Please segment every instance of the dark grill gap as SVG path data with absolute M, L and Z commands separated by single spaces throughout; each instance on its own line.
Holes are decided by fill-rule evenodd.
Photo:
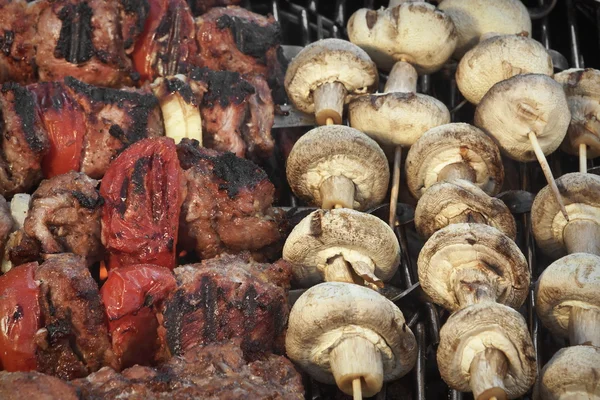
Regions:
M 416 261 L 419 248 L 409 245 L 410 239 L 414 238 L 413 207 L 399 203 L 398 218 L 400 226 L 395 229 L 403 253 L 398 288 L 394 299 L 404 313 L 408 324 L 415 334 L 419 347 L 417 364 L 412 372 L 397 382 L 386 384 L 375 400 L 406 399 L 472 399 L 472 395 L 449 390 L 438 375 L 435 356 L 441 323 L 447 318 L 448 313 L 422 299 L 419 294 Z M 600 2 L 596 0 L 523 0 L 524 4 L 543 17 L 533 21 L 533 37 L 549 49 L 554 50 L 553 59 L 558 71 L 568 68 L 600 68 Z M 245 0 L 242 5 L 257 13 L 273 15 L 282 25 L 283 43 L 303 46 L 320 39 L 332 37 L 347 39 L 345 27 L 347 20 L 354 11 L 363 7 L 374 9 L 387 5 L 387 1 L 303 0 L 275 0 L 265 1 Z M 551 262 L 537 255 L 531 228 L 530 209 L 535 193 L 545 185 L 537 164 L 515 164 L 518 179 L 517 188 L 500 194 L 513 213 L 518 227 L 517 241 L 532 268 L 532 288 L 541 272 Z M 431 76 L 420 77 L 419 91 L 436 97 L 445 103 L 452 112 L 452 121 L 472 122 L 473 109 L 470 105 L 460 106 L 462 99 L 454 81 L 454 69 L 446 68 Z M 533 292 L 531 288 L 528 300 L 521 311 L 528 322 L 538 360 L 538 371 L 564 343 L 550 335 L 540 324 L 535 314 Z M 320 384 L 305 378 L 306 399 L 317 400 L 349 398 L 334 388 Z M 578 169 L 575 159 L 559 151 L 549 157 L 555 178 Z M 388 205 L 384 204 L 369 212 L 386 220 Z M 295 207 L 300 203 L 291 194 L 282 198 L 281 205 Z M 588 160 L 589 172 L 600 174 L 600 166 L 595 168 L 594 160 Z M 272 160 L 274 166 L 281 171 L 285 166 L 282 159 Z M 286 186 L 284 174 L 278 173 L 281 178 L 280 186 Z M 381 88 L 387 77 L 381 74 Z M 301 208 L 298 219 L 307 214 Z M 532 399 L 530 393 L 521 399 Z

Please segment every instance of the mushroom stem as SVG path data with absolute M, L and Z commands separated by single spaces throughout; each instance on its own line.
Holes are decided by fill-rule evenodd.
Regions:
M 415 93 L 417 88 L 418 73 L 414 67 L 410 63 L 403 61 L 397 61 L 394 65 L 389 74 L 384 90 L 387 93 L 396 92 L 411 93 Z
M 347 92 L 345 87 L 342 83 L 336 82 L 325 83 L 316 88 L 313 93 L 316 121 L 318 125 L 326 125 L 328 119 L 332 119 L 335 124 L 341 124 L 343 112 L 344 103 Z
M 490 302 L 497 302 L 496 289 L 494 284 L 489 278 L 487 274 L 482 271 L 485 268 L 479 260 L 465 265 L 455 270 L 452 276 L 453 287 L 456 298 L 461 308 L 477 303 Z
M 579 219 L 568 222 L 563 231 L 563 237 L 568 254 L 579 253 L 586 253 L 600 256 L 600 226 L 595 222 L 591 220 L 582 219 Z
M 508 369 L 508 361 L 502 351 L 492 348 L 486 348 L 485 350 L 478 353 L 471 362 L 470 369 L 470 384 L 473 394 L 474 400 L 493 400 L 491 399 L 503 400 L 507 400 L 506 389 L 504 383 L 504 379 Z
M 466 180 L 474 183 L 476 180 L 476 174 L 474 169 L 467 164 L 463 162 L 458 162 L 446 165 L 438 174 L 438 178 L 437 181 L 440 182 L 446 181 L 447 182 L 455 180 L 460 179 Z
M 564 202 L 554 179 L 552 172 L 544 154 L 540 146 L 535 133 L 531 131 L 528 136 L 536 156 L 548 183 L 555 198 L 560 207 L 562 213 L 566 220 L 569 221 L 569 219 Z
M 600 329 L 597 328 L 600 326 L 600 309 L 595 308 L 589 309 L 573 306 L 570 311 L 569 328 L 569 338 L 571 346 L 580 345 L 585 345 L 600 346 Z
M 335 257 L 329 261 L 324 269 L 324 280 L 328 282 L 338 282 L 355 283 L 354 278 L 351 269 L 348 265 L 344 258 L 340 255 Z
M 354 203 L 355 186 L 353 181 L 341 175 L 337 176 L 331 176 L 324 180 L 320 185 L 321 205 L 322 209 L 343 208 L 353 209 Z
M 581 173 L 587 173 L 587 146 L 584 142 L 579 145 L 579 168 Z
M 391 192 L 390 201 L 389 220 L 389 224 L 392 229 L 394 229 L 396 220 L 396 213 L 399 193 L 400 181 L 400 176 L 401 172 L 400 168 L 402 155 L 402 147 L 398 145 L 395 149 L 393 171 L 392 185 Z
M 373 396 L 381 390 L 383 383 L 383 364 L 381 355 L 378 349 L 368 340 L 359 336 L 351 336 L 353 337 L 344 338 L 333 348 L 330 354 L 330 366 L 337 385 L 341 391 L 349 395 L 353 394 L 354 381 L 359 380 L 361 385 L 361 395 L 368 397 Z

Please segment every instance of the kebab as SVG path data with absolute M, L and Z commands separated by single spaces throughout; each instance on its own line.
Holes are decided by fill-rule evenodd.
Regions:
M 554 79 L 562 85 L 565 91 L 571 114 L 571 121 L 565 139 L 560 148 L 567 153 L 579 156 L 579 172 L 587 172 L 587 159 L 597 157 L 600 153 L 600 127 L 598 123 L 598 110 L 600 98 L 600 93 L 597 88 L 600 83 L 600 71 L 593 69 L 569 69 L 554 75 Z
M 394 167 L 390 205 L 390 225 L 394 227 L 400 180 L 400 168 L 402 147 L 409 147 L 425 132 L 431 128 L 450 122 L 450 114 L 444 104 L 432 97 L 416 93 L 418 74 L 427 74 L 435 72 L 443 66 L 454 50 L 456 42 L 456 33 L 452 21 L 433 6 L 424 2 L 409 2 L 376 11 L 361 9 L 354 13 L 348 22 L 348 34 L 351 41 L 365 50 L 377 63 L 379 67 L 391 70 L 384 90 L 385 94 L 377 94 L 362 96 L 352 101 L 349 106 L 349 117 L 350 125 L 374 138 L 383 146 L 394 147 Z

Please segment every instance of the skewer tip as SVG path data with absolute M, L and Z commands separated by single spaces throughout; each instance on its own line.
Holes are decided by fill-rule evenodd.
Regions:
M 354 379 L 352 383 L 353 389 L 353 400 L 362 400 L 362 396 L 361 377 Z

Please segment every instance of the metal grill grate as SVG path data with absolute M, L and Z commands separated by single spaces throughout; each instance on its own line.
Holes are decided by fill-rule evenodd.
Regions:
M 417 363 L 412 373 L 398 382 L 386 385 L 376 399 L 415 399 L 422 400 L 435 398 L 472 399 L 471 395 L 451 390 L 441 381 L 435 361 L 435 352 L 439 339 L 440 322 L 449 314 L 418 297 L 416 262 L 419 246 L 411 246 L 411 242 L 416 236 L 412 222 L 414 208 L 407 205 L 399 205 L 398 212 L 399 227 L 395 229 L 402 251 L 399 287 L 403 289 L 391 296 L 404 312 L 409 325 L 415 334 L 419 347 Z M 538 16 L 533 22 L 533 36 L 551 51 L 557 69 L 592 67 L 600 67 L 600 1 L 596 0 L 532 0 L 524 3 Z M 254 1 L 246 0 L 245 7 L 262 14 L 271 14 L 281 23 L 285 44 L 306 45 L 315 40 L 331 37 L 346 38 L 345 25 L 348 17 L 359 7 L 374 8 L 387 5 L 375 0 L 353 1 L 284 0 Z M 549 260 L 538 259 L 531 230 L 530 208 L 536 192 L 541 186 L 537 164 L 515 164 L 515 171 L 518 178 L 513 189 L 499 195 L 513 212 L 518 228 L 517 241 L 532 268 L 532 287 Z M 445 102 L 452 113 L 452 120 L 470 122 L 473 110 L 468 106 L 460 107 L 461 97 L 454 80 L 454 71 L 451 67 L 442 70 L 433 76 L 420 77 L 420 92 L 430 94 Z M 539 371 L 544 364 L 563 343 L 553 338 L 541 327 L 535 314 L 533 289 L 522 311 L 528 322 L 537 356 Z M 305 383 L 308 399 L 316 400 L 345 397 L 333 388 L 307 381 Z M 576 161 L 563 154 L 555 154 L 549 158 L 555 177 L 576 170 Z M 388 205 L 384 204 L 370 212 L 386 220 Z M 298 201 L 290 195 L 288 204 L 281 205 L 295 207 Z M 592 159 L 590 172 L 597 172 L 600 168 L 595 168 Z M 385 82 L 386 76 L 382 75 L 381 81 Z M 531 399 L 530 394 L 522 399 Z M 281 162 L 278 168 L 285 168 Z

